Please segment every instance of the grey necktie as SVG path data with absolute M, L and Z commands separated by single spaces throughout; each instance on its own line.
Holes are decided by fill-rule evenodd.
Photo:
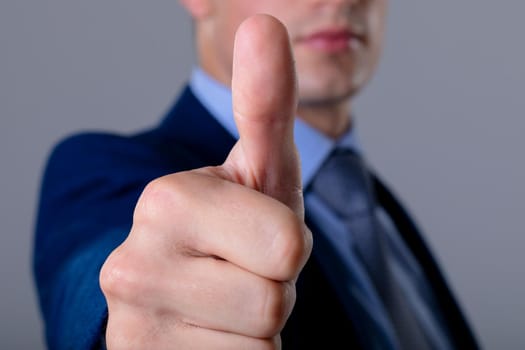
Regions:
M 312 189 L 341 219 L 344 223 L 355 244 L 352 248 L 366 269 L 373 284 L 389 315 L 401 349 L 411 350 L 413 349 L 422 350 L 430 348 L 421 327 L 417 321 L 407 299 L 394 279 L 388 263 L 388 249 L 384 230 L 376 216 L 376 202 L 369 173 L 362 159 L 352 151 L 347 149 L 336 149 L 319 171 L 312 183 Z

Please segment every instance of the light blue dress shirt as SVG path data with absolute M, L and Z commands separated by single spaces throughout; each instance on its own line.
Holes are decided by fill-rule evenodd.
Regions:
M 313 221 L 321 227 L 330 251 L 322 253 L 335 255 L 347 276 L 337 276 L 337 288 L 345 294 L 361 300 L 382 332 L 384 338 L 383 345 L 390 349 L 399 349 L 394 329 L 383 305 L 363 265 L 350 248 L 352 244 L 352 234 L 346 231 L 334 212 L 329 208 L 313 193 L 307 191 L 304 195 L 305 205 Z M 387 229 L 388 243 L 391 253 L 388 258 L 398 281 L 414 307 L 414 311 L 433 349 L 442 350 L 452 349 L 448 340 L 447 332 L 433 294 L 420 266 L 402 240 L 391 218 L 382 208 L 377 208 L 379 217 Z M 337 140 L 332 140 L 308 125 L 299 118 L 295 118 L 294 136 L 300 158 L 303 187 L 307 187 L 322 164 L 336 146 L 345 146 L 359 153 L 363 152 L 353 128 Z M 239 134 L 233 117 L 232 106 L 232 95 L 230 89 L 213 79 L 198 67 L 193 70 L 189 86 L 197 98 L 218 122 L 233 136 L 238 140 Z

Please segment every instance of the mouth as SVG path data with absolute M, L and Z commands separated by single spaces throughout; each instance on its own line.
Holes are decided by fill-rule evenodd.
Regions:
M 357 32 L 347 28 L 325 28 L 327 29 L 318 30 L 299 38 L 298 43 L 313 50 L 331 54 L 341 53 L 358 49 L 360 47 L 366 42 L 363 34 Z

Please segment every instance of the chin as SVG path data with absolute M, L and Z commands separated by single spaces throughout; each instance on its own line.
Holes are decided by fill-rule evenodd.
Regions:
M 353 81 L 345 81 L 344 83 L 334 81 L 323 84 L 305 84 L 299 87 L 299 104 L 303 106 L 318 106 L 320 107 L 349 102 L 360 90 L 362 84 L 357 84 Z
M 370 71 L 369 67 L 353 62 L 344 61 L 337 64 L 320 64 L 316 66 L 298 66 L 299 87 L 300 91 L 304 97 L 310 99 L 318 97 L 324 97 L 325 99 L 348 98 L 356 94 L 367 81 L 369 76 Z

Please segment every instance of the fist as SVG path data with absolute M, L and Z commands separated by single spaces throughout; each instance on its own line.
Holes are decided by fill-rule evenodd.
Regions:
M 152 181 L 145 189 L 136 205 L 131 232 L 125 242 L 111 253 L 101 270 L 100 283 L 107 302 L 109 314 L 106 333 L 107 349 L 280 349 L 280 333 L 295 303 L 295 282 L 311 253 L 312 236 L 305 224 L 298 157 L 293 138 L 293 127 L 297 101 L 296 79 L 290 42 L 284 25 L 268 15 L 258 15 L 245 20 L 238 29 L 235 41 L 232 86 L 234 113 L 240 137 L 223 165 L 169 175 Z

